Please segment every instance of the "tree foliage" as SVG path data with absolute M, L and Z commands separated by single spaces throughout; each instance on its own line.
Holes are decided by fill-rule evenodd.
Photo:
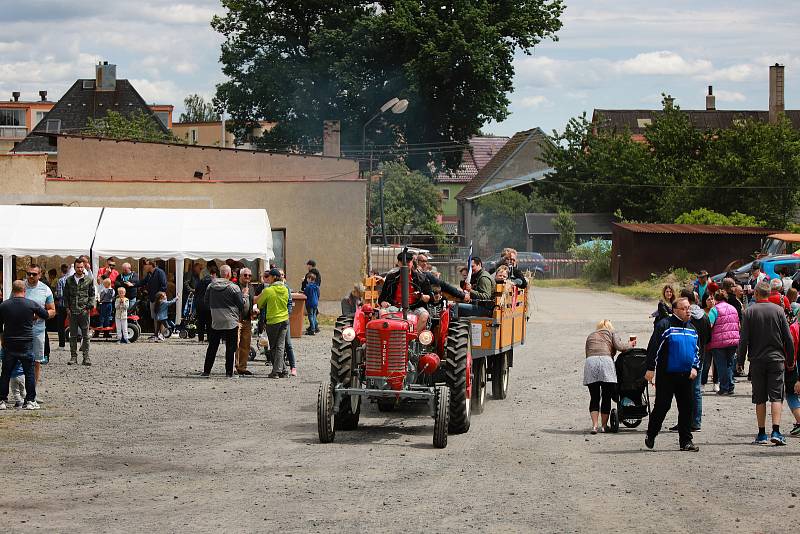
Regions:
M 106 138 L 153 142 L 182 142 L 169 133 L 165 133 L 160 126 L 155 117 L 140 110 L 136 110 L 128 116 L 115 111 L 110 111 L 101 119 L 89 118 L 86 126 L 82 132 L 87 135 Z
M 602 127 L 602 117 L 595 129 L 584 115 L 570 120 L 563 134 L 553 133 L 554 146 L 544 156 L 556 171 L 538 185 L 543 192 L 558 197 L 565 206 L 576 212 L 618 212 L 622 218 L 646 222 L 672 222 L 679 216 L 694 209 L 705 208 L 730 217 L 737 211 L 771 227 L 782 228 L 790 221 L 800 196 L 800 133 L 786 120 L 771 124 L 755 121 L 736 122 L 731 128 L 705 131 L 695 128 L 677 106 L 670 106 L 665 102 L 664 112 L 645 129 L 644 142 L 632 139 L 629 132 L 615 132 Z
M 222 120 L 212 102 L 206 102 L 203 97 L 197 94 L 190 94 L 183 100 L 185 111 L 180 116 L 180 122 L 213 122 Z
M 555 39 L 564 7 L 563 0 L 458 0 L 446 3 L 421 0 L 364 1 L 318 0 L 291 2 L 285 0 L 222 0 L 225 14 L 213 18 L 212 27 L 224 36 L 221 57 L 224 73 L 231 80 L 218 86 L 215 101 L 228 111 L 241 129 L 263 119 L 278 123 L 260 142 L 266 146 L 315 151 L 322 143 L 322 120 L 331 119 L 342 121 L 342 145 L 361 146 L 362 127 L 383 103 L 396 96 L 411 101 L 407 111 L 402 116 L 384 112 L 366 135 L 377 146 L 395 145 L 399 140 L 409 144 L 465 142 L 490 120 L 501 121 L 508 116 L 508 94 L 512 89 L 514 52 L 530 53 L 545 38 Z M 419 150 L 408 153 L 407 160 L 413 168 L 424 168 L 429 159 L 441 156 L 451 168 L 457 166 L 461 151 Z
M 429 178 L 418 172 L 412 172 L 404 165 L 397 163 L 387 163 L 382 166 L 384 185 L 384 204 L 386 234 L 401 235 L 421 233 L 442 237 L 444 233 L 436 218 L 441 214 L 441 195 Z M 372 182 L 370 210 L 372 224 L 378 229 L 380 223 L 380 198 L 379 183 Z
M 575 246 L 576 242 L 576 223 L 570 212 L 566 211 L 559 211 L 555 217 L 550 221 L 554 229 L 558 231 L 559 235 L 554 244 L 556 251 L 561 252 L 567 252 Z
M 725 215 L 705 208 L 700 208 L 682 214 L 675 219 L 675 224 L 694 224 L 711 225 L 756 227 L 765 225 L 765 221 L 759 221 L 755 217 L 735 211 L 729 215 Z
M 551 199 L 541 197 L 535 191 L 530 197 L 512 189 L 509 189 L 479 198 L 476 203 L 477 209 L 477 233 L 489 242 L 494 248 L 503 247 L 526 249 L 525 214 L 530 213 L 554 211 L 557 206 Z

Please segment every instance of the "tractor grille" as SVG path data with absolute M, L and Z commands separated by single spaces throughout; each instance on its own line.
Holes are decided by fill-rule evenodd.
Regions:
M 401 330 L 367 329 L 366 336 L 366 376 L 381 377 L 386 377 L 406 372 L 407 357 L 406 332 Z

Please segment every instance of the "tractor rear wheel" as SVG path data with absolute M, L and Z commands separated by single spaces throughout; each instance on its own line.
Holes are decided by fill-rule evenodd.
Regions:
M 504 352 L 493 357 L 492 376 L 492 395 L 494 399 L 502 400 L 507 397 L 510 370 L 509 366 L 508 353 Z
M 333 407 L 334 409 L 333 389 L 331 383 L 326 381 L 321 384 L 318 395 L 317 416 L 318 430 L 319 438 L 321 443 L 329 443 L 333 442 L 335 438 L 334 416 Z
M 469 321 L 451 323 L 448 329 L 448 334 L 445 345 L 444 366 L 446 382 L 450 389 L 450 409 L 449 432 L 455 435 L 469 431 L 472 407 L 472 400 L 468 394 L 468 362 L 470 350 L 469 341 Z
M 487 373 L 486 366 L 486 357 L 473 360 L 472 367 L 473 371 L 472 390 L 473 395 L 472 404 L 473 413 L 480 414 L 483 412 L 486 398 Z
M 433 444 L 435 448 L 445 448 L 447 445 L 448 430 L 450 413 L 450 389 L 446 386 L 437 386 L 435 394 L 435 410 L 434 427 Z
M 336 321 L 332 342 L 331 355 L 331 383 L 332 387 L 340 383 L 344 388 L 353 386 L 353 375 L 354 343 L 343 339 L 342 332 L 345 328 L 353 326 L 353 317 L 341 316 Z M 358 426 L 361 404 L 361 397 L 342 396 L 338 412 L 334 416 L 334 426 L 336 430 L 355 430 Z

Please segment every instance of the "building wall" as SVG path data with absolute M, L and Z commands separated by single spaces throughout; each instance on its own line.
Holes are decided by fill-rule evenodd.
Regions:
M 11 101 L 9 102 L 0 102 L 0 108 L 7 109 L 20 109 L 25 111 L 25 123 L 24 127 L 26 131 L 25 135 L 17 136 L 6 136 L 0 135 L 0 154 L 5 154 L 14 148 L 15 143 L 20 141 L 39 123 L 35 123 L 36 112 L 47 112 L 54 106 L 53 102 L 46 101 L 26 102 L 17 102 Z
M 445 189 L 449 189 L 449 200 L 442 200 L 442 214 L 445 216 L 454 217 L 458 217 L 458 205 L 455 196 L 463 189 L 465 184 L 461 183 L 437 183 L 436 188 L 441 192 Z
M 222 135 L 222 122 L 210 122 L 208 123 L 173 123 L 171 128 L 175 136 L 191 144 L 206 146 L 220 146 L 220 142 Z M 235 146 L 235 137 L 233 133 L 225 131 L 225 147 L 231 148 Z M 191 132 L 195 130 L 195 137 L 193 138 Z
M 347 180 L 335 179 L 305 183 L 298 181 L 268 182 L 233 181 L 202 181 L 106 180 L 46 179 L 45 174 L 46 156 L 0 156 L 0 204 L 41 203 L 83 206 L 204 208 L 266 208 L 273 229 L 286 229 L 287 275 L 292 286 L 297 287 L 305 272 L 305 262 L 312 257 L 325 278 L 321 296 L 325 300 L 338 300 L 344 297 L 359 279 L 365 250 L 366 182 L 358 179 Z M 291 169 L 283 162 L 285 172 L 314 174 L 321 171 L 320 160 L 329 162 L 336 173 L 340 165 L 349 165 L 357 177 L 357 162 L 332 158 L 304 159 L 311 166 L 303 172 L 303 157 L 280 157 L 293 161 Z M 66 161 L 75 161 L 84 172 L 96 172 L 101 159 L 85 157 L 96 164 L 82 163 L 72 152 L 98 148 L 98 144 L 89 143 L 80 147 L 59 145 L 59 171 Z M 147 165 L 144 158 L 140 158 L 140 164 Z M 113 156 L 103 153 L 102 158 Z M 75 172 L 67 165 L 69 173 Z

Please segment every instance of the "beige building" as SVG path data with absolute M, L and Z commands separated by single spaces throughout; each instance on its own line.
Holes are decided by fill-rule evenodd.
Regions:
M 221 121 L 214 121 L 210 122 L 180 122 L 172 123 L 171 128 L 174 135 L 179 139 L 183 140 L 192 145 L 209 146 L 213 146 L 227 148 L 233 148 L 252 149 L 253 147 L 245 140 L 237 140 L 233 133 L 225 130 L 225 124 Z M 262 121 L 259 128 L 254 129 L 251 133 L 251 137 L 259 137 L 274 126 L 274 122 Z M 223 136 L 224 131 L 224 145 L 221 144 Z
M 278 263 L 285 264 L 290 284 L 297 287 L 305 273 L 305 261 L 314 258 L 323 276 L 322 300 L 339 300 L 346 295 L 360 276 L 365 250 L 366 182 L 360 178 L 356 161 L 333 157 L 272 153 L 183 145 L 118 141 L 62 135 L 58 137 L 58 167 L 47 170 L 46 155 L 0 155 L 0 179 L 4 186 L 0 192 L 0 204 L 40 204 L 86 206 L 212 208 L 265 208 L 270 218 Z

